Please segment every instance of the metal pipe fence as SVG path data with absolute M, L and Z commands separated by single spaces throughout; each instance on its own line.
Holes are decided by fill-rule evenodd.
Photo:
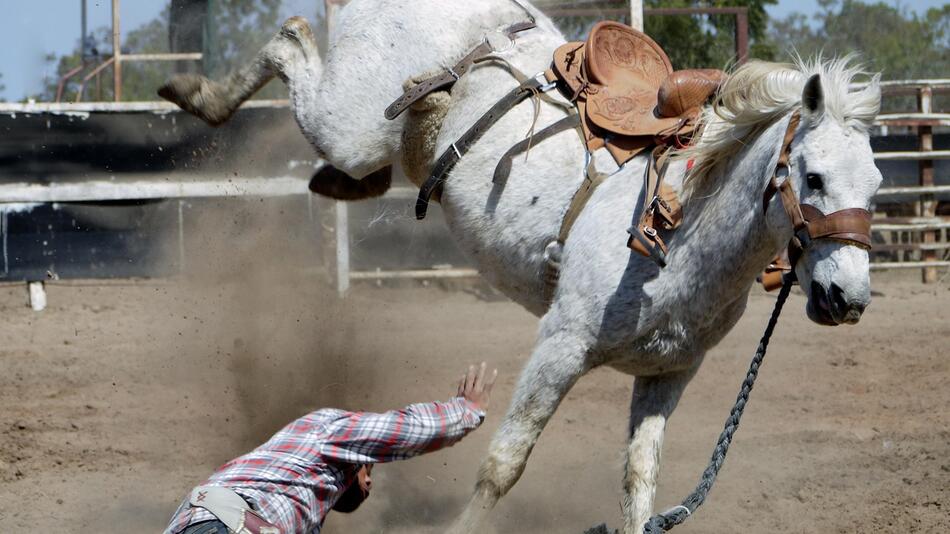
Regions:
M 950 217 L 937 214 L 941 203 L 936 196 L 950 192 L 950 185 L 936 185 L 935 165 L 937 161 L 950 159 L 950 150 L 934 150 L 934 128 L 950 126 L 950 113 L 936 113 L 933 107 L 933 94 L 950 92 L 950 79 L 930 80 L 911 80 L 882 82 L 882 94 L 884 98 L 911 95 L 916 95 L 917 112 L 892 113 L 879 116 L 874 124 L 885 131 L 889 128 L 907 128 L 917 136 L 917 151 L 878 151 L 874 156 L 876 161 L 916 161 L 918 169 L 917 185 L 885 188 L 879 190 L 872 227 L 876 240 L 871 269 L 920 268 L 924 284 L 938 281 L 938 269 L 947 266 L 950 253 Z M 899 196 L 899 201 L 889 200 Z

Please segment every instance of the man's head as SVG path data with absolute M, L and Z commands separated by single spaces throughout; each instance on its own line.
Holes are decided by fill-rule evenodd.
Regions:
M 358 472 L 356 481 L 350 484 L 332 507 L 334 511 L 345 513 L 350 513 L 356 510 L 369 496 L 372 485 L 371 475 L 373 464 L 368 464 L 361 467 Z

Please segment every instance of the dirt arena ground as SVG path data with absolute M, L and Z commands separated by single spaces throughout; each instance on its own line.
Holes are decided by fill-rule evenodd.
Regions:
M 60 282 L 48 286 L 50 307 L 39 314 L 27 309 L 22 285 L 0 285 L 0 522 L 5 532 L 159 532 L 186 491 L 221 463 L 253 447 L 295 416 L 324 405 L 377 410 L 446 397 L 464 365 L 484 359 L 500 368 L 495 403 L 483 428 L 451 450 L 377 469 L 375 494 L 356 515 L 330 518 L 323 532 L 441 532 L 463 505 L 473 485 L 476 467 L 511 395 L 514 382 L 535 338 L 536 318 L 480 287 L 454 292 L 435 287 L 357 287 L 341 302 L 312 275 L 262 273 L 237 266 L 220 276 L 158 281 Z M 858 327 L 823 328 L 806 321 L 802 294 L 792 294 L 738 434 L 715 489 L 702 510 L 676 532 L 852 533 L 857 532 L 950 532 L 950 281 L 923 287 L 916 273 L 874 275 L 875 300 Z M 519 484 L 500 505 L 493 521 L 494 533 L 579 533 L 598 522 L 619 525 L 620 478 L 631 378 L 611 370 L 596 370 L 576 385 L 544 433 Z M 709 456 L 775 298 L 756 289 L 742 322 L 709 356 L 669 424 L 657 502 L 659 509 L 671 506 L 692 489 Z

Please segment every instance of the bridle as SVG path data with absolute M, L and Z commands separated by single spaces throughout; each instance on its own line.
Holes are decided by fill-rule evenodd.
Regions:
M 786 268 L 794 275 L 794 268 L 801 256 L 817 240 L 831 240 L 841 242 L 867 250 L 871 248 L 870 228 L 871 214 L 868 210 L 860 208 L 849 208 L 836 211 L 826 215 L 820 209 L 808 204 L 801 204 L 789 180 L 791 164 L 790 159 L 792 144 L 797 128 L 801 121 L 801 113 L 797 109 L 792 115 L 786 129 L 779 158 L 772 176 L 763 196 L 763 213 L 767 212 L 769 202 L 777 192 L 787 215 L 793 226 L 793 236 L 788 245 L 788 257 L 791 264 Z

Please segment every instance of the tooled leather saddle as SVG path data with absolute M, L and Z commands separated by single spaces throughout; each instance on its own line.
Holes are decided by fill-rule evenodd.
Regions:
M 605 21 L 596 24 L 585 42 L 572 42 L 562 45 L 555 52 L 549 81 L 559 81 L 565 94 L 577 107 L 585 140 L 590 151 L 606 147 L 618 164 L 622 164 L 655 143 L 657 137 L 687 136 L 696 125 L 700 109 L 726 77 L 721 70 L 705 69 L 673 71 L 670 61 L 660 46 L 647 35 L 633 28 L 616 22 Z

